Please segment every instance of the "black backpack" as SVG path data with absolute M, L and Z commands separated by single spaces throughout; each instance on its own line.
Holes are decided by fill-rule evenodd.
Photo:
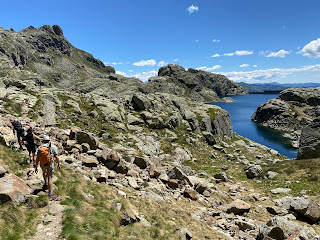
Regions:
M 22 125 L 19 121 L 14 121 L 12 124 L 15 130 L 20 133 L 24 132 L 24 129 Z

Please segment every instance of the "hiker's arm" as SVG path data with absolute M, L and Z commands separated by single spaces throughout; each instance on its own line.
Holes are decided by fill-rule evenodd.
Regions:
M 33 136 L 36 140 L 37 141 L 36 143 L 37 145 L 40 141 L 40 139 L 37 135 L 33 134 Z
M 60 161 L 58 155 L 55 155 L 55 160 L 57 164 L 58 169 L 60 169 Z
M 39 141 L 40 141 L 40 139 L 37 135 L 33 134 L 34 138 Z

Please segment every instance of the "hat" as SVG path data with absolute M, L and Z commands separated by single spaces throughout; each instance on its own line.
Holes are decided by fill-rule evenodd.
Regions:
M 50 141 L 50 137 L 46 135 L 43 137 L 43 141 Z

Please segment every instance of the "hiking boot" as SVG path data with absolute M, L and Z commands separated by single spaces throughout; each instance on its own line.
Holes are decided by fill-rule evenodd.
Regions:
M 48 185 L 46 184 L 45 183 L 42 187 L 43 190 L 47 190 L 48 189 Z
M 58 198 L 58 195 L 53 194 L 55 193 L 50 193 L 49 195 L 48 193 L 49 201 L 50 201 L 54 200 Z

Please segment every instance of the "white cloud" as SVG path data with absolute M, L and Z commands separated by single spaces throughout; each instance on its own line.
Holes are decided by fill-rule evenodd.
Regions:
M 123 75 L 123 76 L 127 76 L 128 75 L 124 72 L 118 71 L 116 71 L 116 74 Z
M 256 67 L 254 68 L 259 67 L 257 65 L 253 65 L 253 67 Z
M 210 57 L 213 58 L 220 57 L 220 55 L 219 54 L 215 54 Z
M 108 62 L 104 62 L 105 65 L 118 65 L 125 64 L 122 62 L 110 62 L 112 63 Z
M 192 5 L 188 7 L 187 10 L 189 13 L 190 14 L 195 13 L 193 12 L 198 12 L 198 7 L 193 5 Z
M 224 56 L 234 56 L 234 53 L 226 53 L 224 54 L 222 55 Z
M 151 77 L 156 76 L 157 76 L 158 72 L 154 70 L 147 72 L 138 73 L 132 76 L 133 77 L 139 78 L 140 79 L 145 82 Z
M 243 51 L 237 51 L 233 54 L 240 56 L 247 55 L 252 55 L 253 53 L 253 51 L 247 51 L 241 50 Z
M 179 62 L 179 59 L 174 59 L 173 62 Z
M 229 72 L 221 73 L 229 78 L 234 81 L 241 82 L 239 81 L 249 82 L 247 83 L 259 82 L 274 81 L 287 76 L 288 75 L 299 72 L 316 71 L 320 71 L 320 64 L 316 65 L 306 66 L 304 66 L 300 68 L 282 69 L 278 68 L 262 70 L 257 70 L 245 72 Z
M 213 39 L 214 44 L 215 43 L 218 43 L 222 40 L 214 39 Z
M 169 64 L 167 63 L 169 62 L 161 61 L 156 65 L 159 67 L 165 66 Z
M 276 52 L 272 52 L 265 57 L 278 57 L 283 58 L 288 54 L 290 54 L 290 51 L 287 51 L 283 49 L 279 50 L 281 51 Z
M 197 70 L 210 71 L 216 70 L 221 68 L 223 66 L 218 65 L 214 65 L 216 66 L 213 66 L 210 68 L 204 66 L 196 68 Z
M 126 74 L 125 72 L 117 71 L 116 70 L 116 74 L 122 75 L 126 77 L 133 77 L 138 78 L 143 81 L 146 82 L 150 77 L 157 76 L 157 71 L 153 70 L 152 71 L 146 72 L 137 73 L 132 75 L 130 74 Z M 130 73 L 133 70 L 129 70 Z
M 133 72 L 133 70 L 129 70 L 129 72 Z
M 135 66 L 150 66 L 152 67 L 156 65 L 156 61 L 153 59 L 149 59 L 151 60 L 141 60 L 140 62 L 136 62 L 132 64 Z
M 309 43 L 303 47 L 303 48 L 299 53 L 303 54 L 303 56 L 306 56 L 312 58 L 319 58 L 320 56 L 320 38 L 316 39 L 318 40 L 314 40 Z
M 242 68 L 249 67 L 251 65 L 247 64 L 243 64 L 239 66 Z
M 253 51 L 252 51 L 240 50 L 242 51 L 237 51 L 229 53 L 224 53 L 223 56 L 232 56 L 237 55 L 237 56 L 252 55 L 253 53 Z

